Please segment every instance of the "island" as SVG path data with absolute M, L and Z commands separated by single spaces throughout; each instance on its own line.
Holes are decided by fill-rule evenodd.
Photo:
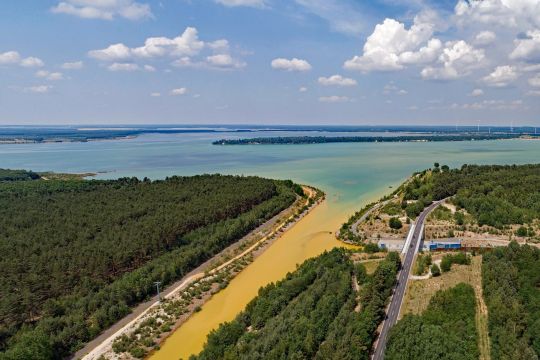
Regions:
M 213 145 L 298 145 L 313 144 L 336 143 L 367 143 L 390 142 L 431 142 L 454 141 L 469 141 L 498 140 L 522 138 L 537 139 L 537 135 L 530 135 L 502 133 L 497 134 L 475 133 L 466 133 L 462 134 L 405 135 L 387 136 L 296 136 L 274 137 L 240 138 L 242 139 L 223 139 L 212 142 Z

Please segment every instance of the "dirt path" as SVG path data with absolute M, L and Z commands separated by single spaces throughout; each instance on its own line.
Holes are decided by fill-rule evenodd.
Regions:
M 474 259 L 472 266 L 476 268 L 474 271 L 479 273 L 480 275 L 474 278 L 473 282 L 476 298 L 476 304 L 477 302 L 475 320 L 478 333 L 478 345 L 480 354 L 479 359 L 482 360 L 491 360 L 490 351 L 490 343 L 488 325 L 488 310 L 483 297 L 482 278 L 481 274 L 482 256 L 478 259 Z
M 215 256 L 193 270 L 184 277 L 167 288 L 161 295 L 165 298 L 170 298 L 190 284 L 207 276 L 215 273 L 255 250 L 264 242 L 282 230 L 286 229 L 291 224 L 287 222 L 294 217 L 296 212 L 284 219 L 282 219 L 284 215 L 288 213 L 297 206 L 298 200 L 295 203 L 275 216 L 264 224 L 254 230 L 237 242 L 228 247 Z M 87 360 L 96 359 L 109 350 L 114 340 L 119 336 L 138 324 L 139 321 L 152 309 L 160 304 L 157 294 L 150 300 L 140 304 L 128 315 L 116 323 L 90 342 L 83 348 L 74 354 L 71 358 L 76 359 L 82 358 Z M 247 242 L 255 236 L 260 236 L 269 228 L 273 229 L 239 254 L 216 267 L 213 266 L 217 261 Z M 304 191 L 309 195 L 304 205 L 309 205 L 309 198 L 314 198 L 316 194 L 315 190 L 307 186 L 303 186 Z M 208 271 L 209 267 L 213 269 Z

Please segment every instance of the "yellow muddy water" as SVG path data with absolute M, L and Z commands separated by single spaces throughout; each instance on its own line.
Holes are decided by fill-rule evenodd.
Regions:
M 207 334 L 221 323 L 232 320 L 256 295 L 260 287 L 283 278 L 287 272 L 294 271 L 296 267 L 304 261 L 334 247 L 344 245 L 335 239 L 334 233 L 348 215 L 344 212 L 335 213 L 333 207 L 324 202 L 279 238 L 261 255 L 231 281 L 228 287 L 215 295 L 203 306 L 202 310 L 191 317 L 165 341 L 160 350 L 154 353 L 149 359 L 156 360 L 187 359 L 190 355 L 198 353 L 202 348 L 206 340 Z

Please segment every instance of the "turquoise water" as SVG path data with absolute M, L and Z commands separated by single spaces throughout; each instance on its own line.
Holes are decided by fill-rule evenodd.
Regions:
M 112 140 L 83 143 L 68 143 L 0 145 L 0 167 L 31 169 L 35 171 L 78 172 L 101 172 L 97 178 L 113 178 L 125 176 L 160 178 L 170 175 L 190 175 L 202 173 L 214 173 L 256 175 L 277 178 L 289 178 L 295 181 L 314 185 L 326 191 L 329 196 L 329 206 L 333 211 L 344 212 L 360 207 L 361 203 L 392 185 L 396 185 L 413 172 L 432 166 L 435 161 L 452 166 L 459 166 L 465 163 L 499 164 L 537 162 L 540 154 L 540 141 L 510 140 L 466 142 L 400 143 L 361 143 L 298 145 L 214 146 L 211 141 L 225 137 L 238 137 L 246 134 L 153 134 L 127 140 Z M 288 133 L 260 132 L 256 136 L 282 136 Z

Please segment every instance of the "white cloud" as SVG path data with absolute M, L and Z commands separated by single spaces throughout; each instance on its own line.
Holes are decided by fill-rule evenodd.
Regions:
M 537 76 L 528 79 L 528 82 L 530 86 L 535 87 L 540 87 L 540 73 L 538 74 L 535 75 Z
M 515 67 L 507 65 L 503 66 L 497 66 L 493 72 L 483 78 L 484 83 L 489 86 L 496 87 L 503 87 L 507 86 L 514 81 L 519 77 L 519 75 Z
M 217 55 L 208 56 L 206 59 L 209 65 L 214 67 L 221 68 L 241 68 L 246 66 L 245 62 L 238 61 L 228 54 L 215 54 Z
M 264 0 L 213 0 L 217 3 L 228 7 L 234 7 L 243 6 L 261 8 L 265 8 L 266 4 Z
M 75 62 L 67 62 L 62 64 L 61 67 L 62 69 L 69 70 L 78 70 L 83 68 L 84 66 L 84 65 L 83 61 L 77 61 Z
M 88 55 L 93 58 L 104 61 L 110 61 L 125 60 L 131 57 L 131 49 L 125 45 L 121 43 L 111 45 L 105 49 L 97 50 L 92 50 L 88 52 Z
M 289 71 L 298 71 L 302 72 L 311 70 L 312 66 L 306 60 L 294 58 L 293 59 L 277 58 L 272 61 L 271 64 L 272 68 L 277 69 Z
M 507 27 L 528 26 L 532 25 L 536 26 L 540 26 L 540 2 L 537 0 L 484 0 L 480 1 L 474 0 L 459 0 L 455 8 L 455 13 L 458 25 L 483 23 L 498 26 Z
M 35 73 L 36 77 L 43 78 L 54 81 L 59 80 L 63 80 L 64 78 L 62 73 L 58 72 L 51 72 L 44 70 L 40 70 Z
M 501 100 L 484 100 L 484 101 L 472 103 L 466 103 L 461 105 L 457 104 L 453 104 L 450 109 L 475 110 L 512 110 L 523 109 L 524 105 L 522 100 L 515 100 L 511 101 Z
M 36 57 L 28 57 L 26 58 L 25 58 L 20 61 L 20 65 L 24 67 L 30 67 L 28 68 L 37 67 L 42 67 L 44 66 L 44 62 L 40 59 Z
M 355 80 L 350 78 L 346 78 L 340 75 L 333 75 L 329 77 L 319 77 L 318 80 L 319 84 L 326 86 L 353 86 L 357 85 L 357 81 Z
M 442 46 L 440 40 L 436 39 L 430 39 L 433 34 L 435 27 L 432 17 L 421 14 L 415 17 L 413 25 L 407 30 L 404 24 L 393 19 L 386 18 L 383 23 L 377 24 L 373 32 L 367 39 L 363 48 L 363 54 L 346 61 L 344 65 L 344 69 L 354 70 L 358 70 L 366 72 L 373 71 L 390 71 L 401 70 L 408 64 L 416 64 L 425 63 L 435 60 Z
M 160 97 L 161 95 L 161 93 L 157 92 L 153 92 L 149 95 L 152 97 Z
M 526 93 L 527 96 L 540 96 L 540 90 L 531 90 Z
M 142 46 L 131 48 L 122 43 L 113 44 L 103 49 L 89 51 L 87 55 L 101 61 L 120 62 L 142 60 L 148 60 L 156 58 L 168 57 L 173 58 L 172 65 L 179 67 L 214 68 L 225 69 L 243 68 L 247 64 L 241 60 L 234 57 L 230 54 L 230 47 L 227 39 L 221 39 L 211 42 L 205 42 L 199 39 L 197 29 L 192 27 L 187 27 L 183 33 L 175 38 L 161 37 L 155 37 L 147 38 Z M 201 59 L 203 49 L 207 49 L 212 54 Z M 144 68 L 148 71 L 147 66 L 152 66 L 147 64 Z
M 475 97 L 483 96 L 484 95 L 484 91 L 481 89 L 477 89 L 479 88 L 475 89 L 470 93 L 470 96 Z
M 482 46 L 485 46 L 490 44 L 494 42 L 496 38 L 496 34 L 494 32 L 490 31 L 483 31 L 479 33 L 478 33 L 475 38 L 475 44 Z
M 7 51 L 9 52 L 0 53 L 0 65 L 6 65 L 17 64 L 20 62 L 20 58 L 21 58 L 19 53 L 15 51 Z
M 137 20 L 154 17 L 151 11 L 150 5 L 130 0 L 66 0 L 60 2 L 55 6 L 51 8 L 51 12 L 59 14 L 66 14 L 88 19 L 95 19 L 112 20 L 115 18 L 120 17 L 132 20 Z
M 331 96 L 327 96 L 319 97 L 319 101 L 321 102 L 328 103 L 340 103 L 347 102 L 350 100 L 349 98 L 345 96 L 340 96 L 335 95 Z
M 139 69 L 139 65 L 132 63 L 113 63 L 107 67 L 108 70 L 113 72 L 120 71 L 127 71 L 127 72 L 131 71 L 135 71 Z
M 525 38 L 515 40 L 515 48 L 510 55 L 510 59 L 529 61 L 540 61 L 540 30 L 536 30 L 532 31 L 528 31 Z
M 24 89 L 25 92 L 38 93 L 46 93 L 50 91 L 53 87 L 54 86 L 49 85 L 35 85 L 37 86 L 33 86 L 25 88 Z
M 447 42 L 443 51 L 438 59 L 439 66 L 429 66 L 424 68 L 421 72 L 423 79 L 446 80 L 455 79 L 469 74 L 474 69 L 480 67 L 485 59 L 485 54 L 483 49 L 476 49 L 464 41 L 460 40 Z
M 308 88 L 306 87 L 300 87 L 299 90 L 299 92 L 307 92 L 308 90 Z
M 198 54 L 204 47 L 205 43 L 198 38 L 198 32 L 196 28 L 191 27 L 187 27 L 183 33 L 175 38 L 157 37 L 148 38 L 143 46 L 132 49 L 133 55 L 144 58 L 158 57 L 166 55 L 179 56 L 192 56 Z
M 187 88 L 183 87 L 181 88 L 177 88 L 173 89 L 170 91 L 170 95 L 174 96 L 178 96 L 185 95 L 187 92 Z
M 150 72 L 155 72 L 156 70 L 157 69 L 153 66 L 149 65 L 144 65 L 144 67 L 143 67 L 145 71 Z

